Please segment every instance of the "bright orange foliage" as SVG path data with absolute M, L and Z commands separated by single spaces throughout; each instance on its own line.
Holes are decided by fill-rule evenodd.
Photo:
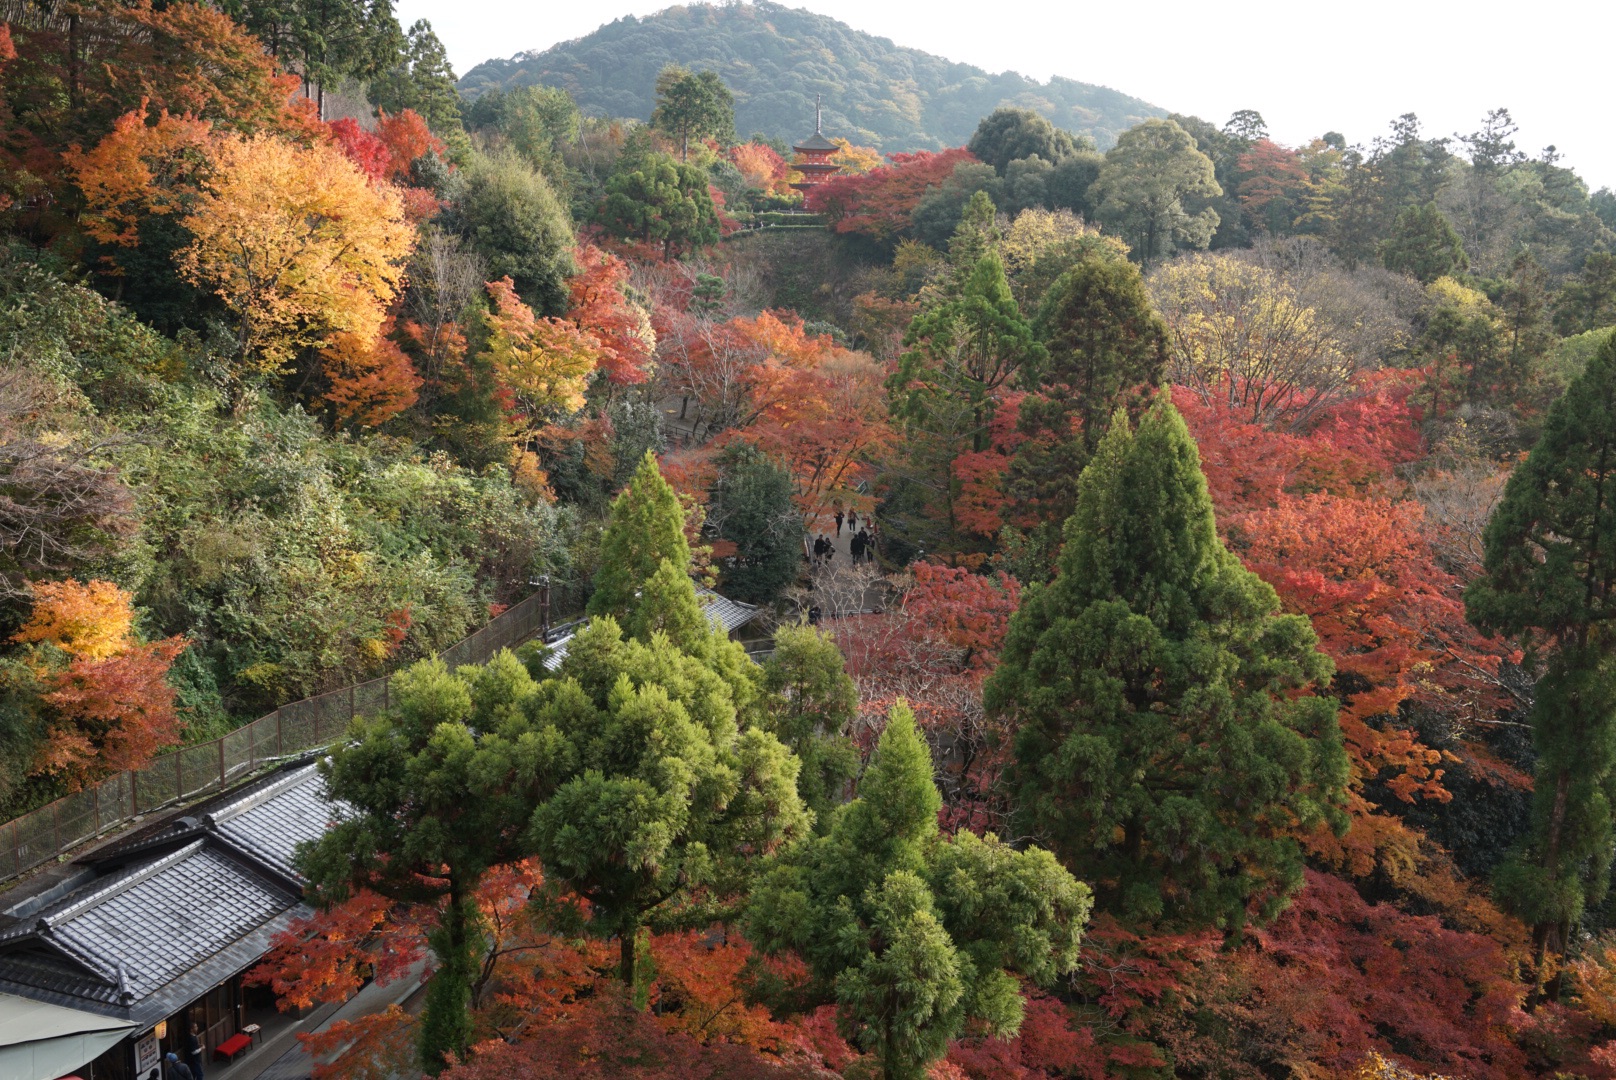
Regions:
M 124 651 L 133 643 L 131 635 L 134 619 L 131 595 L 112 582 L 95 580 L 82 584 L 72 578 L 58 582 L 40 582 L 33 586 L 34 600 L 29 619 L 11 639 L 21 644 L 40 643 L 52 645 L 76 658 L 103 660 Z
M 131 644 L 118 654 L 98 660 L 80 656 L 47 681 L 51 688 L 42 698 L 51 711 L 35 771 L 62 776 L 71 790 L 76 790 L 111 773 L 143 767 L 157 751 L 180 743 L 182 723 L 175 709 L 175 693 L 165 680 L 169 669 L 188 643 L 176 637 L 143 645 Z
M 788 169 L 787 163 L 776 151 L 764 144 L 750 142 L 734 145 L 729 152 L 729 158 L 751 186 L 762 190 L 779 192 L 788 191 L 785 185 Z
M 90 235 L 104 243 L 130 247 L 138 244 L 138 226 L 143 218 L 189 212 L 200 193 L 200 187 L 211 168 L 210 151 L 214 139 L 209 122 L 162 112 L 151 118 L 143 102 L 142 108 L 119 117 L 112 131 L 88 153 L 72 147 L 62 155 L 86 201 L 81 223 Z
M 213 289 L 238 316 L 240 358 L 263 370 L 276 370 L 302 346 L 321 344 L 330 335 L 346 332 L 366 343 L 374 342 L 403 277 L 403 263 L 415 241 L 396 192 L 374 188 L 363 174 L 338 148 L 322 143 L 306 149 L 270 136 L 222 139 L 215 154 L 215 175 L 184 223 L 196 239 L 176 256 L 182 274 L 194 283 Z
M 967 149 L 955 148 L 936 153 L 922 151 L 912 154 L 890 155 L 890 164 L 861 175 L 840 175 L 809 190 L 805 205 L 809 210 L 826 215 L 836 232 L 859 233 L 883 243 L 893 242 L 910 226 L 912 213 L 929 189 L 939 185 L 950 176 L 957 165 L 976 160 Z
M 334 411 L 338 428 L 350 424 L 363 428 L 379 427 L 416 403 L 422 381 L 408 357 L 391 338 L 392 323 L 390 319 L 373 342 L 367 343 L 357 335 L 345 332 L 334 335 L 321 351 L 328 388 L 322 396 Z
M 681 1032 L 705 1042 L 727 1042 L 777 1051 L 791 1036 L 785 1026 L 775 1022 L 766 1007 L 746 1002 L 744 974 L 754 955 L 751 946 L 743 939 L 725 934 L 721 937 L 691 931 L 654 936 L 650 945 L 658 976 L 652 1003 L 666 1029 Z
M 622 385 L 643 383 L 649 376 L 656 340 L 648 314 L 627 296 L 628 267 L 622 260 L 590 244 L 582 244 L 575 250 L 574 259 L 580 270 L 569 281 L 570 305 L 566 318 L 595 339 L 599 369 L 611 383 Z

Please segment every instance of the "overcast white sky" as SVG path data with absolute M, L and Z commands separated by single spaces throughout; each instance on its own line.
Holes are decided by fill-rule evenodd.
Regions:
M 1593 188 L 1616 185 L 1616 3 L 1611 0 L 1545 0 L 1504 4 L 1491 0 L 1363 0 L 1355 4 L 1299 3 L 1295 0 L 1159 0 L 1143 3 L 1060 0 L 783 0 L 847 22 L 854 28 L 993 71 L 1012 70 L 1043 80 L 1054 74 L 1112 87 L 1173 111 L 1193 113 L 1220 123 L 1238 108 L 1257 108 L 1278 140 L 1293 145 L 1332 129 L 1365 143 L 1402 112 L 1418 112 L 1428 135 L 1472 131 L 1488 109 L 1508 106 L 1520 127 L 1517 144 L 1531 156 L 1552 143 Z M 588 0 L 567 4 L 517 4 L 502 0 L 398 0 L 398 15 L 406 27 L 418 17 L 431 20 L 460 75 L 485 59 L 544 48 L 585 34 L 623 14 L 645 15 L 669 5 L 661 0 Z

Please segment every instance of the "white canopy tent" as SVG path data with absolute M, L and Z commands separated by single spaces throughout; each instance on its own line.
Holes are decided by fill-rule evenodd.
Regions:
M 0 1076 L 10 1080 L 53 1080 L 71 1073 L 94 1059 L 129 1034 L 134 1025 L 129 1021 L 0 993 Z

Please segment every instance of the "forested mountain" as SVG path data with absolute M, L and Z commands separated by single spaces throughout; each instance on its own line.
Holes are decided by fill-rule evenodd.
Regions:
M 656 75 L 666 63 L 717 71 L 735 94 L 736 130 L 789 140 L 812 131 L 815 94 L 824 95 L 825 131 L 887 152 L 940 149 L 965 143 L 981 118 L 1004 104 L 1034 109 L 1062 128 L 1092 136 L 1102 149 L 1110 146 L 1121 131 L 1164 110 L 1107 88 L 1058 77 L 1045 84 L 1012 72 L 994 74 L 863 33 L 829 17 L 764 1 L 750 4 L 676 6 L 645 18 L 622 17 L 586 36 L 545 50 L 479 64 L 459 81 L 461 92 L 474 96 L 491 89 L 540 84 L 565 88 L 586 113 L 645 119 L 654 108 Z

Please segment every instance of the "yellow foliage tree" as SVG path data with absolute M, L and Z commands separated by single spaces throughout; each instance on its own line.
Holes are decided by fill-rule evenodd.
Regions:
M 375 341 L 403 277 L 403 264 L 413 246 L 414 233 L 407 224 L 397 190 L 377 187 L 336 147 L 322 144 L 305 148 L 266 134 L 249 138 L 227 137 L 216 145 L 213 176 L 184 222 L 195 240 L 176 255 L 182 275 L 199 286 L 213 289 L 239 318 L 239 358 L 248 366 L 265 372 L 277 370 L 303 347 L 320 344 L 334 334 L 349 333 L 366 345 Z
M 830 157 L 831 162 L 841 166 L 842 173 L 860 175 L 865 174 L 887 163 L 878 150 L 872 148 L 852 145 L 847 139 L 838 137 L 831 140 L 838 148 Z
M 64 581 L 36 583 L 33 587 L 34 600 L 30 618 L 14 636 L 14 641 L 21 644 L 39 643 L 51 645 L 72 656 L 89 660 L 102 660 L 122 652 L 132 641 L 131 633 L 134 619 L 131 595 L 109 581 L 95 580 L 82 584 L 72 578 Z
M 588 382 L 599 360 L 599 343 L 591 333 L 563 320 L 536 317 L 531 309 L 517 297 L 511 278 L 506 277 L 486 285 L 495 309 L 488 319 L 492 330 L 487 354 L 502 385 L 516 398 L 531 425 L 543 421 L 549 414 L 574 412 L 583 406 Z

